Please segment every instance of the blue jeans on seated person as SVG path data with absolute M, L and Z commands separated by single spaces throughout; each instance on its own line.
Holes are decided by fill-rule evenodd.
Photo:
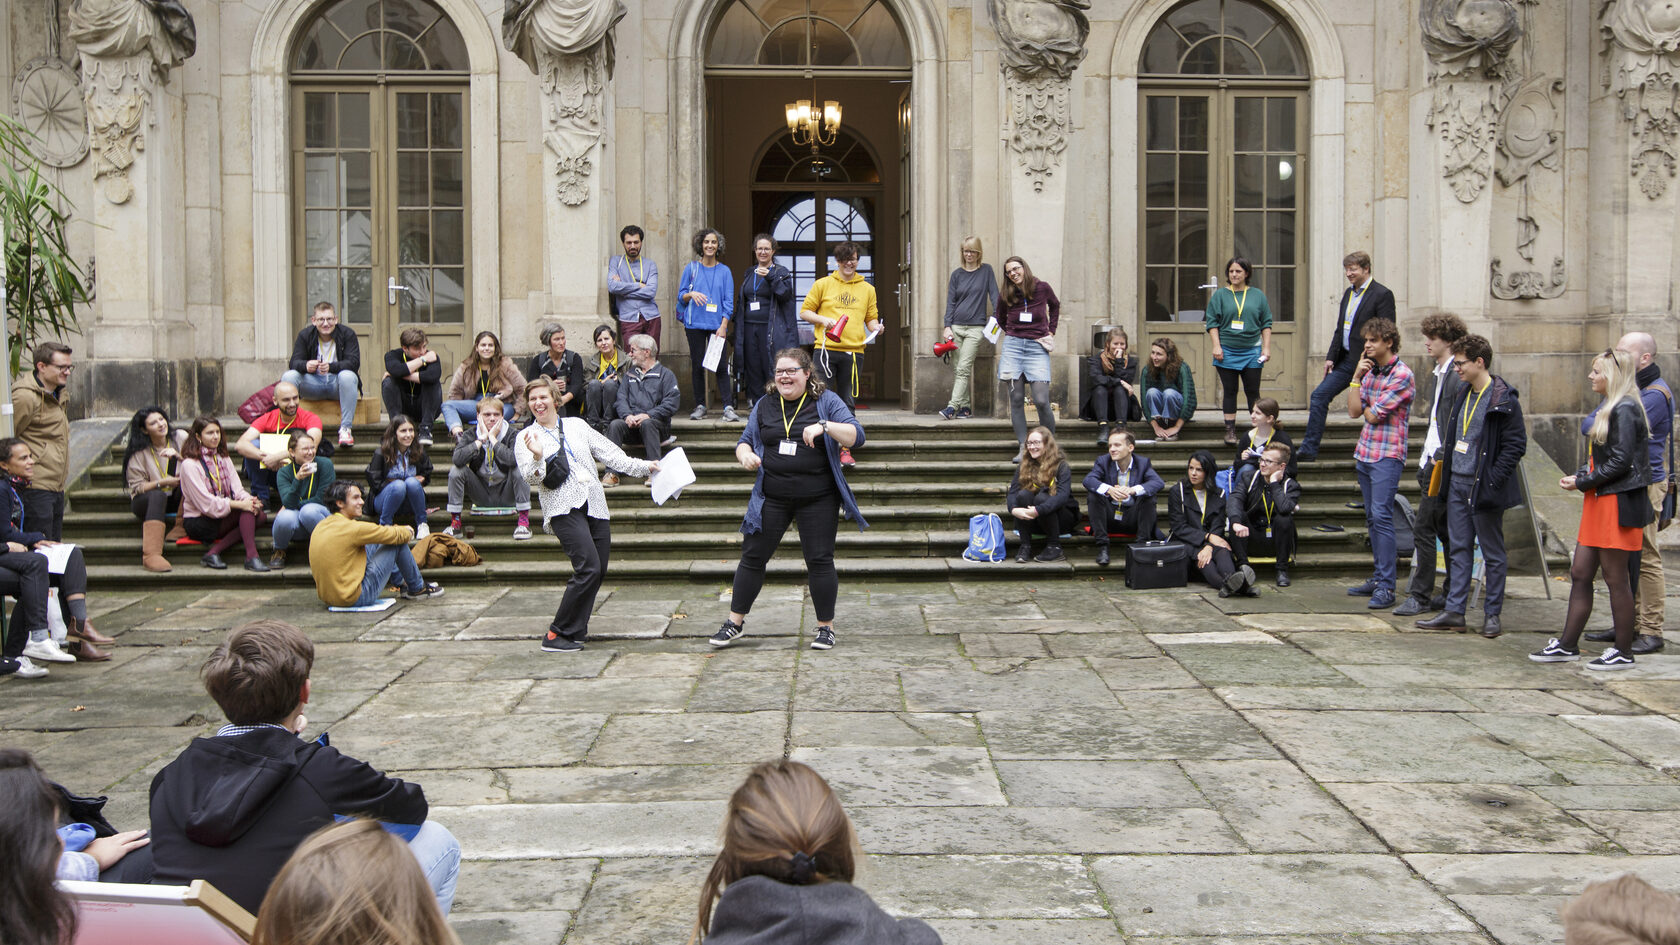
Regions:
M 308 501 L 298 510 L 282 508 L 276 512 L 272 532 L 274 549 L 285 550 L 289 545 L 296 534 L 300 532 L 305 536 L 309 535 L 318 524 L 332 514 L 323 504 Z
M 438 902 L 442 912 L 446 915 L 450 913 L 457 883 L 461 856 L 460 842 L 443 826 L 427 819 L 420 827 L 418 831 L 408 842 L 409 849 L 417 859 Z
M 385 545 L 371 544 L 366 546 L 367 565 L 359 597 L 353 606 L 364 607 L 375 603 L 389 584 L 393 573 L 400 574 L 404 589 L 412 593 L 417 593 L 426 586 L 408 545 Z
M 1315 456 L 1318 452 L 1327 421 L 1329 404 L 1337 398 L 1343 396 L 1351 381 L 1355 364 L 1344 363 L 1335 366 L 1316 387 L 1309 398 L 1309 414 L 1306 428 L 1297 451 L 1297 455 Z
M 277 472 L 264 467 L 259 461 L 246 458 L 241 461 L 241 472 L 250 486 L 250 493 L 262 501 L 266 506 L 270 504 L 270 497 L 276 497 L 277 481 Z
M 340 407 L 340 429 L 350 427 L 354 416 L 361 385 L 355 371 L 341 370 L 335 375 L 305 374 L 295 371 L 287 370 L 280 379 L 297 387 L 302 399 L 337 399 Z
M 447 429 L 452 432 L 470 425 L 476 427 L 477 403 L 481 398 L 476 397 L 468 400 L 445 400 L 441 406 L 441 414 Z M 512 420 L 516 405 L 510 402 L 503 405 L 504 420 Z
M 1146 393 L 1146 412 L 1148 420 L 1159 416 L 1173 422 L 1179 417 L 1184 401 L 1183 393 L 1177 389 L 1167 388 L 1151 388 Z
M 426 520 L 426 511 L 424 487 L 417 478 L 409 477 L 402 480 L 389 480 L 382 485 L 374 500 L 378 524 L 391 525 L 399 511 L 408 511 L 416 527 Z

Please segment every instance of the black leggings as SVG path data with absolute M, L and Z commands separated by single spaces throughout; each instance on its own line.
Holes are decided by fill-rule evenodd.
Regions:
M 152 490 L 133 497 L 130 505 L 135 517 L 144 521 L 165 521 L 167 515 L 178 511 L 180 503 L 180 493 L 174 490 L 167 492 L 160 490 Z
M 1635 640 L 1635 613 L 1633 589 L 1629 582 L 1629 562 L 1632 551 L 1598 548 L 1578 543 L 1570 567 L 1571 588 L 1565 626 L 1559 640 L 1565 647 L 1577 647 L 1581 633 L 1593 609 L 1596 575 L 1601 566 L 1609 594 L 1616 648 L 1624 654 L 1628 653 Z
M 1233 416 L 1236 412 L 1238 381 L 1239 377 L 1247 400 L 1248 409 L 1252 410 L 1255 402 L 1259 397 L 1261 378 L 1261 366 L 1256 364 L 1239 371 L 1216 366 L 1216 370 L 1221 381 L 1223 390 L 1223 411 L 1226 416 Z
M 790 523 L 797 521 L 801 546 L 808 573 L 808 584 L 818 624 L 828 625 L 834 620 L 838 586 L 834 557 L 840 502 L 838 491 L 832 491 L 824 495 L 801 500 L 764 496 L 759 531 L 744 536 L 741 557 L 735 573 L 730 608 L 733 613 L 747 615 L 763 586 L 766 566 L 778 547 Z

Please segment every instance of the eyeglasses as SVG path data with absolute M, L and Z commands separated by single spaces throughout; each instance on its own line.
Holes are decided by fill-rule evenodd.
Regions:
M 778 377 L 787 377 L 796 376 L 803 372 L 804 368 L 793 368 L 791 369 L 779 368 L 774 369 L 774 375 Z
M 1257 461 L 1262 465 L 1276 465 L 1281 464 L 1281 460 L 1275 459 L 1268 456 L 1263 456 Z
M 1451 362 L 1452 366 L 1455 370 L 1461 369 L 1470 362 L 1466 359 L 1456 359 Z

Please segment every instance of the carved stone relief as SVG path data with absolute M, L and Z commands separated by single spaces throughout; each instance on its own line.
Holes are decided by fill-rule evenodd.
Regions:
M 1640 178 L 1640 190 L 1652 200 L 1666 193 L 1669 178 L 1676 175 L 1677 150 L 1675 140 L 1680 124 L 1676 103 L 1680 90 L 1680 8 L 1667 0 L 1604 0 L 1600 12 L 1606 63 L 1605 85 L 1622 101 L 1622 113 L 1638 142 L 1630 162 L 1630 173 Z
M 605 96 L 614 63 L 613 28 L 628 12 L 619 0 L 507 0 L 504 16 L 504 44 L 530 66 L 538 76 L 542 100 L 544 145 L 556 158 L 555 192 L 565 206 L 579 206 L 589 198 L 588 180 L 594 169 L 594 151 L 605 133 Z
M 1519 254 L 1530 263 L 1534 261 L 1533 244 L 1540 230 L 1529 210 L 1530 199 L 1529 172 L 1537 165 L 1551 171 L 1558 171 L 1562 136 L 1556 128 L 1561 117 L 1552 95 L 1563 93 L 1563 81 L 1542 75 L 1529 79 L 1518 86 L 1500 117 L 1497 143 L 1498 163 L 1496 174 L 1502 187 L 1521 187 L 1518 222 L 1519 236 L 1517 247 Z
M 1491 148 L 1500 107 L 1501 85 L 1505 77 L 1510 50 L 1522 34 L 1513 0 L 1423 0 L 1419 15 L 1423 44 L 1429 58 L 1433 99 L 1427 122 L 1446 146 L 1442 171 L 1458 200 L 1471 203 L 1483 192 L 1491 173 Z
M 1090 23 L 1084 13 L 1090 6 L 1089 0 L 988 0 L 988 13 L 999 38 L 1011 126 L 1008 143 L 1037 191 L 1042 191 L 1045 181 L 1061 162 L 1071 124 L 1069 94 L 1071 76 L 1085 56 Z
M 1490 291 L 1494 297 L 1504 300 L 1531 299 L 1553 299 L 1561 296 L 1566 286 L 1567 278 L 1563 256 L 1558 256 L 1554 258 L 1550 276 L 1535 270 L 1520 271 L 1505 275 L 1502 271 L 1501 259 L 1495 256 L 1491 261 Z

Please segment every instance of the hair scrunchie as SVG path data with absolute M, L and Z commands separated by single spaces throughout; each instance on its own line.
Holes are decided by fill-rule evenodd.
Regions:
M 797 851 L 790 859 L 791 865 L 790 878 L 794 883 L 801 884 L 807 883 L 812 879 L 815 869 L 814 859 L 803 851 Z

